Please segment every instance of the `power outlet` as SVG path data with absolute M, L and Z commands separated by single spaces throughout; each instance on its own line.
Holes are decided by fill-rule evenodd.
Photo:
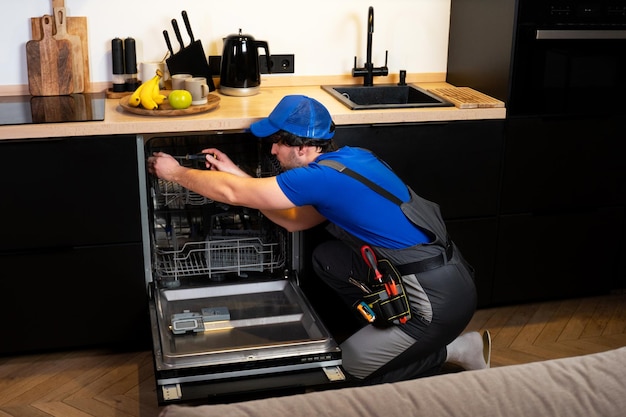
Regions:
M 294 65 L 295 61 L 295 56 L 292 54 L 288 54 L 284 55 L 271 55 L 270 66 L 272 73 L 294 73 L 295 69 Z M 219 76 L 221 71 L 221 56 L 209 56 L 208 62 L 211 73 L 214 76 Z M 259 60 L 260 72 L 263 74 L 268 74 L 266 61 L 267 59 L 266 55 L 259 55 Z
M 272 73 L 295 73 L 295 56 L 292 54 L 285 54 L 283 55 L 270 55 L 270 68 Z M 259 55 L 259 62 L 260 70 L 262 74 L 267 74 L 267 59 L 266 55 Z

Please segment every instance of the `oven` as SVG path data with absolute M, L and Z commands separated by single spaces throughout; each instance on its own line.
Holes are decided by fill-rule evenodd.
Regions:
M 262 396 L 272 392 L 328 386 L 344 381 L 340 348 L 316 312 L 300 287 L 299 274 L 302 267 L 302 234 L 289 232 L 271 222 L 258 211 L 215 202 L 174 184 L 144 173 L 143 210 L 145 258 L 151 260 L 146 269 L 146 281 L 149 293 L 157 394 L 160 404 L 196 401 L 218 401 L 256 394 Z M 186 158 L 208 147 L 216 147 L 228 154 L 243 170 L 257 177 L 275 175 L 280 166 L 270 153 L 270 145 L 247 132 L 207 132 L 209 133 L 144 137 L 145 156 L 159 150 L 177 156 L 183 165 L 205 170 L 204 162 Z
M 626 108 L 623 98 L 626 88 L 626 0 L 481 0 L 452 0 L 447 81 L 453 84 L 470 86 L 505 101 L 508 116 L 563 116 L 623 114 Z

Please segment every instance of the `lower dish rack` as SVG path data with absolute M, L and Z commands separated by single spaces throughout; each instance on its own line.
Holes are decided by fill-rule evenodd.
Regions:
M 261 272 L 267 270 L 272 271 L 283 264 L 278 247 L 278 243 L 263 243 L 260 238 L 234 238 L 236 239 L 210 240 L 202 242 L 188 242 L 183 244 L 182 248 L 175 250 L 156 249 L 156 270 L 158 275 L 163 278 L 177 278 L 189 276 L 205 275 L 212 276 L 211 274 L 233 272 L 239 275 L 245 271 L 257 271 Z

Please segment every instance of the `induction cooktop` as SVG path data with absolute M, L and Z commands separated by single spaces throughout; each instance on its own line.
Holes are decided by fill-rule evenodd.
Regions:
M 57 96 L 32 96 L 28 95 L 12 96 L 0 96 L 0 125 L 12 125 L 50 123 L 104 121 L 106 95 L 102 93 L 86 93 Z

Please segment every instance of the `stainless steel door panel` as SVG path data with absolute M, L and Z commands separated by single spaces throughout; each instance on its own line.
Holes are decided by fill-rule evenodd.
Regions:
M 288 280 L 271 281 L 226 285 L 218 285 L 195 288 L 161 289 L 155 296 L 157 320 L 163 367 L 203 366 L 240 363 L 277 358 L 283 358 L 326 352 L 335 348 L 335 343 L 302 296 L 300 290 Z M 171 316 L 186 311 L 200 311 L 204 308 L 227 308 L 230 317 L 226 320 L 204 322 L 204 331 L 174 334 L 171 329 Z

